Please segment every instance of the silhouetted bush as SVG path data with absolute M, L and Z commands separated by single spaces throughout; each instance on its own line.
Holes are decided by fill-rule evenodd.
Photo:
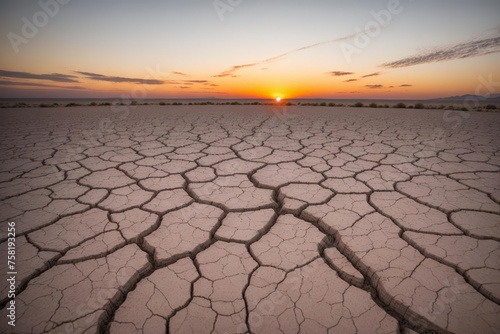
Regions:
M 495 105 L 490 104 L 486 106 L 485 109 L 490 110 L 495 110 L 497 109 L 496 105 Z
M 98 105 L 102 106 L 111 106 L 111 103 L 109 102 L 103 102 Z
M 354 107 L 363 107 L 364 106 L 363 103 L 359 102 L 357 103 L 356 104 L 355 102 Z
M 327 106 L 326 102 L 322 102 L 321 104 L 320 102 L 320 106 L 325 107 Z
M 91 106 L 97 106 L 97 103 L 96 102 L 92 102 L 88 105 Z
M 405 104 L 400 102 L 400 103 L 397 104 L 393 107 L 396 108 L 406 108 L 406 105 Z
M 331 107 L 335 107 L 335 103 L 329 103 L 328 106 Z
M 378 108 L 378 105 L 376 103 L 372 103 L 368 106 L 371 108 Z
M 415 109 L 424 109 L 424 105 L 421 103 L 416 103 L 415 105 Z

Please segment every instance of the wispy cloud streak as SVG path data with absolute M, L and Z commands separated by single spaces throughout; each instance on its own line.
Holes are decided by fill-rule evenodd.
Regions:
M 372 77 L 374 76 L 378 76 L 382 73 L 378 72 L 374 72 L 376 73 L 373 73 L 362 76 L 362 78 Z
M 128 78 L 124 77 L 108 76 L 104 75 L 90 72 L 76 71 L 75 72 L 80 74 L 84 76 L 88 79 L 98 81 L 102 81 L 118 83 L 131 83 L 151 85 L 160 85 L 164 83 L 164 81 L 152 79 L 148 79 Z
M 42 80 L 58 82 L 71 83 L 75 83 L 80 82 L 77 80 L 77 76 L 57 73 L 45 74 L 38 74 L 27 72 L 0 70 L 0 77 L 6 77 L 20 79 L 27 79 Z
M 5 86 L 18 86 L 39 87 L 47 87 L 51 88 L 68 89 L 83 89 L 83 87 L 77 86 L 61 86 L 45 84 L 41 83 L 23 82 L 12 81 L 4 80 L 0 80 L 0 85 Z
M 341 76 L 352 75 L 355 73 L 353 72 L 337 71 L 333 71 L 325 73 L 332 76 Z
M 211 77 L 226 77 L 231 76 L 237 71 L 242 69 L 256 66 L 273 62 L 280 60 L 289 55 L 306 50 L 320 46 L 352 39 L 356 37 L 365 33 L 364 31 L 338 38 L 316 43 L 312 44 L 292 50 L 270 58 L 268 58 L 258 62 L 232 66 L 231 68 Z
M 430 63 L 481 56 L 493 53 L 500 52 L 500 30 L 493 36 L 485 37 L 461 43 L 456 45 L 437 48 L 426 52 L 405 58 L 395 61 L 385 63 L 379 66 L 387 68 L 398 68 Z

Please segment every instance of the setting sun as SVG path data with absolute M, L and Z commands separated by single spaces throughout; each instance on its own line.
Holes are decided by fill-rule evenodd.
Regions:
M 281 97 L 277 97 L 276 100 L 278 102 L 282 101 L 281 100 Z

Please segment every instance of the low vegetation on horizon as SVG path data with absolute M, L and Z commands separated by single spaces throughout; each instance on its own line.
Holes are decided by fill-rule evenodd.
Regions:
M 360 102 L 352 104 L 347 104 L 328 102 L 296 102 L 298 103 L 288 102 L 277 103 L 275 102 L 240 102 L 236 101 L 230 102 L 214 102 L 210 101 L 196 102 L 167 102 L 163 101 L 159 102 L 141 102 L 133 100 L 132 101 L 112 103 L 110 102 L 94 102 L 86 103 L 70 102 L 65 104 L 59 103 L 28 103 L 20 102 L 11 104 L 7 103 L 0 103 L 0 108 L 48 108 L 71 107 L 86 107 L 123 105 L 140 106 L 156 105 L 163 106 L 177 106 L 232 105 L 238 106 L 241 105 L 270 105 L 293 106 L 331 107 L 377 108 L 388 108 L 411 109 L 427 109 L 450 110 L 456 110 L 467 111 L 471 110 L 480 111 L 495 111 L 500 109 L 496 105 L 490 104 L 482 106 L 478 106 L 472 109 L 464 107 L 463 105 L 424 105 L 423 103 L 407 104 L 400 102 L 393 104 L 378 104 L 373 102 L 368 104 Z

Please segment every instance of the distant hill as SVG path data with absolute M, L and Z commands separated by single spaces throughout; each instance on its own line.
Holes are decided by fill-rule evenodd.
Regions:
M 472 100 L 472 99 L 485 103 L 491 102 L 492 103 L 499 103 L 500 101 L 500 94 L 493 94 L 488 97 L 486 97 L 479 95 L 465 94 L 467 95 L 439 98 L 424 100 L 425 102 L 434 103 L 448 103 L 458 101 Z

